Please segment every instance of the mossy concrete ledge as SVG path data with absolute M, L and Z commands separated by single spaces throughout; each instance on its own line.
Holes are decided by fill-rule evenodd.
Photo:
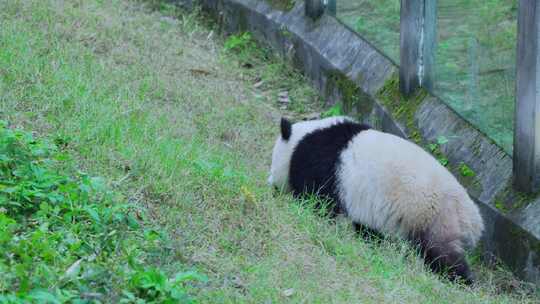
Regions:
M 351 113 L 381 129 L 410 139 L 430 150 L 443 162 L 466 187 L 481 209 L 486 225 L 481 247 L 485 257 L 502 261 L 518 275 L 527 280 L 540 284 L 540 198 L 515 192 L 512 188 L 512 158 L 487 137 L 472 126 L 437 98 L 423 91 L 409 98 L 402 97 L 398 92 L 397 66 L 368 42 L 333 18 L 326 15 L 315 21 L 305 16 L 302 2 L 282 10 L 271 1 L 259 0 L 176 0 L 176 2 L 189 8 L 195 3 L 214 16 L 224 31 L 232 33 L 250 31 L 256 39 L 270 47 L 287 59 L 306 75 L 327 99 L 329 103 L 342 102 Z

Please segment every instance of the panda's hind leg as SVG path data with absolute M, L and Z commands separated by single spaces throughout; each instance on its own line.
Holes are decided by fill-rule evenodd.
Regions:
M 426 233 L 417 233 L 412 238 L 413 242 L 417 245 L 419 250 L 423 257 L 425 262 L 433 272 L 445 275 L 452 281 L 459 281 L 467 285 L 471 285 L 474 281 L 474 277 L 467 262 L 463 251 L 456 240 L 447 242 L 439 242 L 435 241 Z

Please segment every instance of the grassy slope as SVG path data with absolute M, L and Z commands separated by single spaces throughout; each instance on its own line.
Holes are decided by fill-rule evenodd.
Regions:
M 180 14 L 177 20 L 158 13 L 151 13 L 138 3 L 123 0 L 35 1 L 0 0 L 0 114 L 11 123 L 64 139 L 88 171 L 119 181 L 121 189 L 135 203 L 145 208 L 149 218 L 171 236 L 169 248 L 150 261 L 169 273 L 177 272 L 179 263 L 197 268 L 209 277 L 209 282 L 198 290 L 197 297 L 204 303 L 264 302 L 341 303 L 351 302 L 456 303 L 500 303 L 535 302 L 536 298 L 520 294 L 521 287 L 511 294 L 501 293 L 501 289 L 520 283 L 509 277 L 501 277 L 490 271 L 482 270 L 479 287 L 468 289 L 443 282 L 423 268 L 422 264 L 403 243 L 390 242 L 379 245 L 369 244 L 355 237 L 346 221 L 338 221 L 338 225 L 327 222 L 285 196 L 273 195 L 265 184 L 271 145 L 277 130 L 275 123 L 280 114 L 271 106 L 280 90 L 288 89 L 297 110 L 302 110 L 301 104 L 317 99 L 312 91 L 295 75 L 278 63 L 269 64 L 254 60 L 254 69 L 243 68 L 237 57 L 223 56 L 223 45 L 215 32 L 204 26 L 192 15 Z M 252 87 L 261 77 L 264 82 L 262 86 Z

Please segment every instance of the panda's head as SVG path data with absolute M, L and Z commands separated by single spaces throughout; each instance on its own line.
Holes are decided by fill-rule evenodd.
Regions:
M 283 190 L 288 190 L 288 171 L 292 154 L 295 146 L 291 143 L 292 125 L 290 121 L 282 117 L 280 124 L 281 133 L 279 137 L 278 137 L 274 146 L 272 157 L 272 162 L 268 182 L 270 185 Z
M 290 161 L 297 145 L 307 134 L 323 129 L 350 119 L 342 116 L 337 116 L 316 120 L 304 121 L 293 124 L 285 118 L 281 118 L 280 127 L 281 133 L 275 143 L 272 156 L 272 161 L 268 183 L 272 186 L 284 191 L 289 191 L 289 175 Z

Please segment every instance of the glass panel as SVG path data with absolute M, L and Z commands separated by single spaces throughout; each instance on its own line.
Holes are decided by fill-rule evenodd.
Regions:
M 360 34 L 367 40 L 397 63 L 399 63 L 399 38 L 400 32 L 399 28 L 400 22 L 400 0 L 337 0 L 337 18 L 352 29 L 356 31 Z
M 436 55 L 435 78 L 435 93 L 463 117 L 468 120 L 504 148 L 509 154 L 512 150 L 515 91 L 515 79 L 517 20 L 517 8 L 518 0 L 485 0 L 481 1 L 465 0 L 438 0 L 438 43 Z

